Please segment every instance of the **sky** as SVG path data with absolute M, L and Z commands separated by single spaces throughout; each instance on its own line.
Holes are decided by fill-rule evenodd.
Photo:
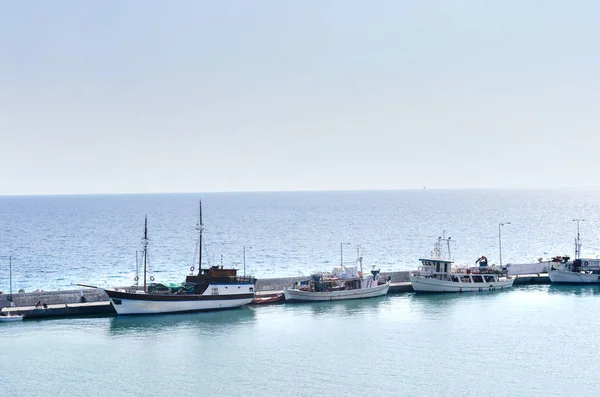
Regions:
M 600 23 L 600 3 L 593 1 L 441 1 L 267 0 L 248 1 L 56 0 L 4 2 L 0 5 L 0 195 L 242 191 L 422 189 L 598 187 L 600 128 Z

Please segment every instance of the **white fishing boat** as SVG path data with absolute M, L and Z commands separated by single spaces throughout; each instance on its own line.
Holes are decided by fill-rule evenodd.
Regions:
M 410 281 L 415 292 L 478 292 L 499 290 L 512 287 L 514 279 L 507 276 L 506 271 L 496 267 L 487 265 L 487 261 L 478 260 L 479 266 L 473 267 L 452 267 L 453 262 L 450 258 L 450 238 L 439 237 L 435 244 L 434 250 L 430 258 L 424 259 L 419 259 L 421 265 L 418 269 L 410 275 Z M 442 242 L 446 242 L 448 250 L 448 257 L 444 259 L 443 255 Z
M 23 316 L 18 314 L 13 314 L 9 312 L 5 313 L 1 313 L 0 311 L 0 322 L 6 322 L 19 321 L 23 320 Z
M 548 275 L 552 283 L 577 284 L 600 284 L 600 259 L 581 259 L 579 258 L 572 261 L 567 261 L 555 262 L 553 266 L 549 269 Z
M 338 267 L 334 267 L 333 271 L 329 273 L 323 273 L 313 274 L 309 279 L 297 282 L 290 288 L 284 287 L 285 301 L 329 301 L 368 298 L 382 296 L 387 294 L 390 286 L 390 279 L 384 279 L 380 275 L 378 270 L 372 269 L 369 275 L 363 275 L 362 270 L 362 257 L 359 256 L 357 260 L 360 265 L 360 272 L 356 266 L 349 267 L 342 264 Z
M 579 220 L 573 220 L 578 222 L 577 234 L 575 241 L 575 259 L 570 262 L 570 257 L 566 256 L 553 258 L 553 264 L 548 271 L 548 275 L 552 283 L 575 284 L 600 284 L 600 259 L 594 258 L 580 258 L 581 248 L 581 242 L 579 230 Z
M 104 289 L 118 315 L 174 313 L 229 309 L 242 306 L 252 302 L 254 295 L 255 277 L 237 277 L 237 269 L 228 269 L 221 266 L 211 266 L 202 270 L 202 211 L 200 202 L 199 220 L 197 229 L 199 233 L 198 264 L 199 270 L 197 275 L 188 275 L 185 282 L 180 285 L 167 285 L 155 283 L 148 285 L 146 281 L 147 269 L 148 236 L 147 217 L 145 221 L 143 254 L 144 266 L 143 289 L 136 288 L 126 289 Z M 191 271 L 196 270 L 192 266 Z

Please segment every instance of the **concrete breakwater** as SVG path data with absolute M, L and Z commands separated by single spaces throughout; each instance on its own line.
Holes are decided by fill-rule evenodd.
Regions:
M 115 315 L 114 311 L 105 292 L 99 288 L 84 288 L 80 289 L 57 291 L 46 291 L 24 292 L 13 294 L 14 307 L 10 307 L 9 294 L 0 295 L 0 309 L 23 315 L 27 318 L 41 318 L 92 315 Z M 282 292 L 284 286 L 291 286 L 295 281 L 306 280 L 305 276 L 294 277 L 258 279 L 256 283 L 256 295 L 261 296 L 268 296 Z M 409 281 L 409 271 L 399 271 L 397 272 L 381 273 L 384 278 L 390 277 L 392 284 L 389 291 L 390 294 L 412 292 L 412 287 Z M 516 278 L 513 285 L 544 284 L 550 283 L 546 274 L 539 275 L 523 275 Z M 43 306 L 36 306 L 38 302 Z

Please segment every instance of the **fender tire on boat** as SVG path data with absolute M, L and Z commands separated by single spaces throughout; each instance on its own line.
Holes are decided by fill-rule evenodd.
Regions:
M 153 281 L 155 280 L 154 276 L 150 276 L 150 280 Z
M 195 269 L 195 268 L 193 265 L 191 268 L 190 266 L 190 271 L 192 271 L 192 273 Z

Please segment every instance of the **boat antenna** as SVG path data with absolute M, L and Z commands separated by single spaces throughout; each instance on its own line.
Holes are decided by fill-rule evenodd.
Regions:
M 360 257 L 360 245 L 357 245 L 357 259 L 359 263 L 360 267 L 361 280 L 362 278 L 363 271 L 362 264 L 363 259 L 361 255 Z
M 199 252 L 198 259 L 198 275 L 202 274 L 201 273 L 202 251 L 202 236 L 203 230 L 202 209 L 202 204 L 200 199 L 199 202 L 199 216 L 197 225 L 196 229 L 198 232 L 198 254 Z
M 144 292 L 147 292 L 147 282 L 146 278 L 147 274 L 147 253 L 148 243 L 147 222 L 147 215 L 145 216 L 144 237 L 143 242 L 144 262 Z

